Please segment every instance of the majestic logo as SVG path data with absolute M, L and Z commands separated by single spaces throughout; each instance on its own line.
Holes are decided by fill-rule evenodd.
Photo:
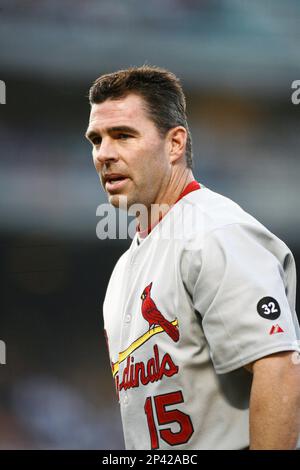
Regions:
M 277 325 L 273 325 L 269 333 L 271 335 L 278 333 L 283 333 L 284 331 L 280 326 L 279 324 L 275 324 Z
M 149 324 L 149 331 L 152 326 L 158 325 L 162 327 L 165 332 L 169 335 L 174 342 L 177 342 L 179 339 L 179 332 L 177 328 L 163 316 L 161 312 L 157 308 L 155 303 L 151 297 L 152 282 L 147 286 L 146 286 L 141 296 L 142 302 L 141 311 L 142 309 L 142 314 L 144 318 Z

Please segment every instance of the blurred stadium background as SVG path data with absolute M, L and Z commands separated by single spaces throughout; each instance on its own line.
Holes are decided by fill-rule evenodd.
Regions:
M 180 77 L 185 88 L 193 140 L 196 178 L 207 186 L 234 199 L 286 242 L 293 251 L 298 265 L 300 260 L 299 159 L 300 134 L 299 129 L 300 107 L 291 103 L 291 83 L 300 77 L 300 4 L 298 0 L 151 0 L 144 2 L 131 0 L 0 0 L 0 79 L 6 82 L 8 104 L 0 106 L 0 220 L 1 294 L 0 339 L 6 341 L 7 365 L 0 365 L 0 449 L 26 448 L 115 449 L 124 447 L 117 400 L 115 395 L 103 333 L 101 306 L 109 276 L 116 261 L 131 241 L 99 241 L 96 236 L 96 207 L 106 200 L 93 167 L 90 146 L 83 136 L 88 122 L 89 110 L 87 95 L 90 84 L 98 75 L 132 65 L 153 64 L 169 68 Z

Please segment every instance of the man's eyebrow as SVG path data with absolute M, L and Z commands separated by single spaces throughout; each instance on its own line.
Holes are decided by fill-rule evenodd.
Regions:
M 140 134 L 137 129 L 134 128 L 129 126 L 121 125 L 123 126 L 114 126 L 106 129 L 108 133 L 120 132 L 129 133 L 134 135 L 138 135 Z M 91 130 L 86 132 L 85 137 L 90 140 L 94 137 L 101 137 L 101 134 L 94 130 Z

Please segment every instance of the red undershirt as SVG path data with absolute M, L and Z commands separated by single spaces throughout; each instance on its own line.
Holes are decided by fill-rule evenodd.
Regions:
M 191 192 L 202 188 L 201 187 L 200 185 L 195 179 L 188 184 L 182 192 L 179 197 L 175 202 L 175 204 L 185 196 Z M 145 238 L 158 223 L 162 220 L 163 216 L 160 214 L 159 220 L 154 224 L 152 226 L 148 227 L 148 229 L 143 231 L 139 231 L 139 223 L 137 226 L 137 231 L 140 238 Z

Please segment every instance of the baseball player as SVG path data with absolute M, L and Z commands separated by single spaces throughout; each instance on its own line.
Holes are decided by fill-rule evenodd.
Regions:
M 101 76 L 94 83 L 90 91 L 91 114 L 86 136 L 92 142 L 94 165 L 111 204 L 118 208 L 125 197 L 129 208 L 136 204 L 147 209 L 137 211 L 137 230 L 130 247 L 119 259 L 110 279 L 104 303 L 104 324 L 112 371 L 120 404 L 126 449 L 296 449 L 300 427 L 300 382 L 299 349 L 300 331 L 295 310 L 296 276 L 293 254 L 285 244 L 233 201 L 211 190 L 195 180 L 192 171 L 192 153 L 191 138 L 187 122 L 185 99 L 179 80 L 170 72 L 156 67 L 143 66 Z

